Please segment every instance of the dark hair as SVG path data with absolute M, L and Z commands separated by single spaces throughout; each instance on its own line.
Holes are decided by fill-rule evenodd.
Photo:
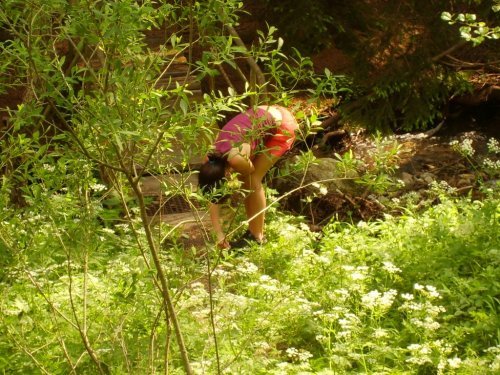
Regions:
M 198 185 L 204 195 L 208 195 L 213 203 L 217 203 L 223 200 L 225 196 L 222 192 L 218 191 L 222 188 L 224 182 L 227 163 L 227 156 L 219 153 L 212 153 L 208 155 L 208 161 L 203 164 L 200 168 L 198 178 Z

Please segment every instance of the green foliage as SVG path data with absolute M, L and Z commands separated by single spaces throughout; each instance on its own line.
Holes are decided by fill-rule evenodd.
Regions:
M 277 5 L 267 1 L 267 10 L 274 16 L 279 35 L 289 42 L 294 41 L 290 46 L 284 45 L 288 56 L 295 56 L 294 46 L 306 57 L 327 40 L 351 62 L 347 68 L 347 78 L 337 77 L 335 87 L 350 90 L 340 93 L 344 99 L 347 93 L 348 100 L 342 101 L 340 108 L 347 122 L 370 130 L 383 132 L 420 130 L 435 126 L 446 114 L 446 104 L 451 98 L 468 92 L 472 88 L 465 76 L 441 64 L 438 57 L 457 42 L 457 36 L 454 29 L 440 21 L 436 14 L 442 13 L 445 20 L 460 24 L 462 35 L 477 44 L 486 39 L 494 40 L 498 32 L 496 25 L 499 17 L 490 11 L 498 8 L 497 2 L 491 1 L 427 2 L 423 4 L 412 2 L 403 2 L 398 8 L 389 3 L 378 2 L 367 7 L 364 2 L 355 2 L 332 4 L 324 1 L 298 2 L 282 1 Z M 329 96 L 332 85 L 328 83 L 328 72 L 320 79 L 323 84 L 315 85 L 314 94 L 322 90 L 324 95 Z M 456 15 L 441 12 L 447 9 L 464 9 L 463 13 Z M 335 59 L 338 54 L 327 55 L 325 51 L 321 58 Z M 302 60 L 292 66 L 299 67 L 298 72 L 302 71 Z M 481 59 L 489 62 L 488 55 Z M 301 28 L 296 27 L 297 22 L 301 24 Z M 302 38 L 302 33 L 307 33 L 306 37 Z M 496 47 L 492 44 L 491 51 Z
M 335 16 L 331 11 L 331 5 L 328 1 L 322 0 L 317 0 L 309 1 L 305 0 L 291 1 L 289 0 L 277 2 L 268 0 L 263 0 L 268 18 L 273 24 L 277 26 L 281 34 L 286 40 L 293 41 L 293 46 L 308 54 L 317 51 L 332 41 L 327 36 L 335 25 Z M 297 27 L 297 22 L 301 22 L 301 27 Z
M 484 155 L 478 156 L 476 153 L 472 139 L 466 137 L 460 141 L 456 140 L 450 142 L 452 149 L 463 157 L 463 158 L 472 169 L 474 169 L 482 181 L 485 176 L 494 181 L 500 176 L 500 162 L 499 158 L 500 154 L 500 149 L 498 140 L 494 138 L 490 138 L 487 143 L 487 151 Z
M 1 2 L 0 20 L 13 36 L 0 47 L 2 68 L 16 77 L 2 82 L 1 92 L 16 86 L 25 89 L 24 103 L 10 112 L 12 120 L 0 136 L 2 177 L 0 188 L 0 371 L 6 373 L 122 373 L 189 372 L 254 374 L 314 372 L 416 372 L 463 371 L 474 367 L 483 373 L 494 372 L 498 366 L 496 341 L 498 252 L 498 197 L 493 195 L 481 202 L 445 200 L 422 216 L 409 212 L 402 218 L 352 226 L 332 222 L 320 237 L 299 220 L 269 210 L 268 243 L 239 256 L 221 253 L 209 245 L 201 249 L 184 249 L 175 227 L 154 223 L 145 211 L 147 202 L 139 183 L 144 170 L 162 173 L 188 168 L 190 160 L 208 150 L 219 111 L 244 109 L 243 100 L 256 92 L 208 94 L 195 103 L 187 81 L 160 87 L 159 77 L 184 54 L 190 57 L 191 39 L 180 32 L 153 51 L 145 45 L 142 31 L 164 23 L 192 32 L 195 24 L 209 53 L 188 65 L 194 75 L 204 76 L 240 51 L 230 38 L 216 33 L 221 21 L 236 22 L 238 1 L 195 2 L 191 8 L 183 2 L 158 3 L 151 1 L 6 1 Z M 251 52 L 261 61 L 270 63 L 277 85 L 309 79 L 316 85 L 315 95 L 343 93 L 344 84 L 327 71 L 322 78 L 310 75 L 308 60 L 297 54 L 298 72 L 279 63 L 281 41 L 273 39 Z M 380 140 L 377 173 L 390 175 L 395 153 Z M 164 182 L 166 195 L 181 194 L 189 200 L 195 196 L 183 182 Z M 183 348 L 187 348 L 190 366 L 186 366 Z M 311 155 L 304 155 L 301 163 L 311 163 Z M 387 187 L 370 180 L 367 186 Z M 312 127 L 317 119 L 310 118 L 307 127 Z
M 434 126 L 446 115 L 446 103 L 453 97 L 469 92 L 472 88 L 466 75 L 440 64 L 442 53 L 458 43 L 454 27 L 447 26 L 436 17 L 429 16 L 447 9 L 465 9 L 469 12 L 453 16 L 447 12 L 442 13 L 442 18 L 452 23 L 461 23 L 462 36 L 476 45 L 486 39 L 495 39 L 498 30 L 495 25 L 498 21 L 498 16 L 491 13 L 492 1 L 464 1 L 446 5 L 446 2 L 419 4 L 418 8 L 407 3 L 400 8 L 384 7 L 375 15 L 363 13 L 371 30 L 372 39 L 354 38 L 358 50 L 351 54 L 357 67 L 353 70 L 355 84 L 361 86 L 360 94 L 353 103 L 348 103 L 342 107 L 347 117 L 353 122 L 369 129 L 387 132 L 395 130 L 410 131 L 424 129 Z M 488 22 L 476 22 L 474 12 Z M 478 58 L 482 61 L 487 61 L 491 58 L 486 54 Z M 400 19 L 400 24 L 389 21 L 395 18 Z M 425 25 L 425 31 L 417 31 L 421 25 Z M 491 53 L 496 49 L 492 40 Z
M 498 197 L 496 193 L 482 202 L 442 197 L 441 203 L 420 214 L 409 212 L 398 218 L 388 216 L 382 221 L 352 225 L 334 222 L 325 228 L 321 236 L 313 233 L 298 219 L 271 212 L 267 245 L 253 247 L 238 257 L 229 257 L 215 264 L 210 281 L 215 287 L 211 298 L 205 281 L 191 282 L 204 274 L 205 261 L 187 258 L 182 248 L 170 248 L 162 259 L 177 290 L 176 300 L 187 343 L 191 349 L 193 370 L 216 373 L 215 348 L 212 338 L 210 300 L 214 301 L 215 327 L 218 354 L 227 371 L 244 374 L 259 373 L 341 372 L 348 373 L 395 371 L 402 373 L 424 372 L 468 374 L 471 368 L 486 374 L 494 374 L 499 366 L 497 340 L 499 272 Z M 37 249 L 44 242 L 57 253 L 55 248 L 80 243 L 79 252 L 72 246 L 72 259 L 44 259 L 36 266 L 7 270 L 2 279 L 1 327 L 3 340 L 0 347 L 3 371 L 34 372 L 41 368 L 48 372 L 67 372 L 71 369 L 63 358 L 61 340 L 68 356 L 80 355 L 80 337 L 74 326 L 73 314 L 86 318 L 89 323 L 87 334 L 111 372 L 147 372 L 160 365 L 162 333 L 166 328 L 159 314 L 158 296 L 150 280 L 149 258 L 137 255 L 134 235 L 127 226 L 116 224 L 108 230 L 87 231 L 87 226 L 73 221 L 73 230 L 63 233 L 45 216 L 27 214 L 15 223 L 19 231 L 30 230 L 29 236 Z M 92 365 L 85 356 L 78 363 L 80 371 L 92 372 Z M 97 246 L 89 247 L 84 239 L 90 235 Z M 52 236 L 60 237 L 58 242 L 49 241 Z
M 486 22 L 477 20 L 477 15 L 470 13 L 461 13 L 454 15 L 448 12 L 443 12 L 441 15 L 441 19 L 451 25 L 457 24 L 461 25 L 459 29 L 461 38 L 471 42 L 476 46 L 482 43 L 487 39 L 491 39 L 495 40 L 500 38 L 500 26 L 489 26 Z M 493 12 L 500 12 L 500 2 L 496 1 L 491 8 Z
M 266 35 L 263 31 L 258 31 L 259 39 L 259 48 L 254 48 L 254 54 L 258 61 L 262 62 L 273 90 L 279 93 L 281 100 L 286 100 L 288 96 L 306 93 L 309 97 L 311 102 L 318 101 L 325 98 L 334 98 L 338 100 L 349 98 L 353 92 L 353 85 L 350 78 L 344 75 L 336 75 L 326 68 L 323 74 L 316 73 L 313 68 L 313 63 L 311 59 L 303 54 L 295 47 L 291 47 L 291 51 L 287 53 L 284 49 L 285 43 L 282 38 L 276 36 L 278 30 L 274 27 L 270 26 Z
M 374 137 L 373 145 L 371 149 L 367 151 L 367 155 L 363 158 L 354 155 L 351 150 L 342 155 L 336 154 L 335 156 L 339 161 L 338 165 L 344 176 L 360 176 L 353 178 L 355 182 L 365 188 L 365 194 L 370 193 L 376 193 L 381 194 L 394 189 L 400 186 L 400 182 L 395 179 L 395 171 L 397 167 L 398 155 L 401 148 L 394 139 L 381 137 L 379 134 Z
M 342 106 L 341 110 L 352 123 L 372 131 L 390 132 L 394 130 L 404 131 L 423 130 L 442 119 L 445 114 L 444 107 L 450 97 L 470 92 L 472 85 L 466 80 L 467 76 L 445 71 L 437 66 L 423 70 L 409 71 L 394 70 L 381 77 L 375 85 L 371 87 L 370 92 L 366 92 L 353 101 Z
M 154 234 L 146 212 L 146 200 L 139 185 L 141 174 L 148 169 L 163 172 L 186 167 L 194 157 L 199 157 L 209 147 L 218 108 L 241 108 L 243 96 L 205 97 L 202 103 L 192 102 L 187 80 L 157 85 L 166 68 L 191 49 L 190 39 L 173 34 L 170 41 L 151 51 L 145 44 L 143 32 L 164 23 L 181 30 L 187 26 L 193 40 L 195 14 L 206 31 L 219 23 L 222 9 L 235 21 L 237 2 L 203 2 L 203 9 L 186 7 L 180 1 L 162 5 L 152 1 L 78 1 L 69 3 L 55 0 L 28 3 L 10 0 L 1 4 L 0 20 L 13 37 L 1 45 L 2 69 L 11 73 L 13 78 L 4 82 L 1 91 L 18 87 L 25 89 L 24 103 L 10 112 L 11 120 L 7 129 L 2 129 L 0 167 L 3 171 L 1 186 L 0 246 L 2 267 L 2 328 L 1 358 L 10 359 L 2 362 L 2 372 L 104 372 L 108 371 L 146 373 L 172 364 L 190 371 L 181 342 L 182 334 L 174 322 L 169 286 L 179 288 L 186 283 L 181 269 L 161 267 L 169 261 L 159 250 L 173 237 L 173 229 L 160 226 Z M 231 38 L 209 39 L 215 50 L 231 46 Z M 166 188 L 191 197 L 184 186 L 172 184 Z M 171 323 L 166 324 L 163 310 L 170 302 Z M 178 351 L 169 344 L 174 330 L 177 334 Z M 202 68 L 193 63 L 194 74 L 203 74 Z M 33 294 L 21 297 L 23 288 L 29 288 Z M 232 55 L 223 53 L 221 59 L 233 59 Z

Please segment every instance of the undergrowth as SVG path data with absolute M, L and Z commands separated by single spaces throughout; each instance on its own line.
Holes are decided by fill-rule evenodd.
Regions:
M 408 209 L 403 215 L 354 225 L 333 221 L 319 234 L 311 232 L 301 219 L 271 209 L 267 231 L 268 243 L 245 249 L 243 253 L 221 254 L 211 248 L 209 258 L 193 256 L 179 245 L 163 249 L 162 261 L 174 285 L 176 305 L 195 374 L 337 374 L 341 373 L 442 374 L 496 374 L 500 368 L 500 349 L 498 337 L 499 308 L 500 240 L 498 230 L 500 215 L 498 193 L 492 190 L 482 202 L 442 195 L 438 204 L 418 213 Z M 59 236 L 70 256 L 66 260 L 48 255 L 41 259 L 39 251 L 16 255 L 23 259 L 14 267 L 5 267 L 1 283 L 0 370 L 7 373 L 71 373 L 64 356 L 73 357 L 82 373 L 93 373 L 93 367 L 82 346 L 80 331 L 84 331 L 111 373 L 152 373 L 163 370 L 163 332 L 168 329 L 161 314 L 161 299 L 150 280 L 155 277 L 148 264 L 149 258 L 140 254 L 131 232 L 123 224 L 85 234 L 75 225 L 72 231 L 73 245 L 64 240 L 65 235 L 43 220 L 43 212 L 9 221 L 20 231 L 30 231 L 32 249 L 51 243 L 52 251 L 44 247 L 44 255 L 60 252 L 48 237 Z M 83 251 L 78 245 L 80 236 L 94 237 L 95 248 Z M 174 354 L 169 361 L 169 373 L 182 373 L 180 364 Z M 207 260 L 210 260 L 210 280 L 207 274 Z M 75 221 L 62 215 L 59 220 Z

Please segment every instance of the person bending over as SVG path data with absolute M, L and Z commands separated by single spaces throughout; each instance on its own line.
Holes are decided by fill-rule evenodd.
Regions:
M 264 237 L 264 223 L 266 203 L 265 193 L 262 183 L 264 177 L 267 172 L 282 155 L 291 148 L 295 138 L 295 132 L 298 127 L 296 119 L 286 108 L 275 105 L 266 105 L 247 110 L 230 120 L 220 131 L 216 139 L 213 152 L 208 155 L 199 172 L 199 187 L 204 194 L 212 194 L 212 201 L 209 206 L 210 217 L 217 239 L 219 247 L 225 248 L 242 246 L 241 240 L 252 240 L 262 244 Z M 220 209 L 219 204 L 221 197 L 213 193 L 221 188 L 227 174 L 233 171 L 236 172 L 243 183 L 243 188 L 248 192 L 245 198 L 245 205 L 246 215 L 249 220 L 248 229 L 240 241 L 228 243 L 220 222 Z

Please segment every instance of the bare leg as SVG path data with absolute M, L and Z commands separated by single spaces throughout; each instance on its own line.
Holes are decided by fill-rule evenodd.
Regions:
M 245 207 L 248 220 L 249 218 L 249 230 L 257 240 L 261 241 L 263 239 L 264 229 L 264 225 L 266 202 L 265 192 L 262 183 L 262 181 L 265 175 L 278 159 L 278 157 L 263 153 L 256 156 L 253 163 L 255 169 L 253 173 L 245 178 L 244 184 L 244 188 L 250 191 L 248 195 L 245 199 Z

